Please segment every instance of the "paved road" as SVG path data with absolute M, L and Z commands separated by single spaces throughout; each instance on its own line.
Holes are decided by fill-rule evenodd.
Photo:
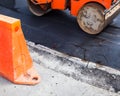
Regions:
M 119 70 L 120 68 L 120 25 L 120 21 L 118 21 L 120 18 L 120 16 L 117 17 L 112 24 L 113 25 L 108 26 L 101 34 L 95 36 L 89 35 L 83 32 L 79 27 L 76 21 L 76 18 L 71 16 L 68 11 L 69 10 L 63 11 L 53 11 L 41 17 L 37 17 L 31 14 L 28 9 L 27 6 L 26 2 L 23 0 L 20 3 L 19 0 L 15 1 L 17 2 L 10 3 L 13 1 L 8 2 L 7 0 L 3 1 L 5 2 L 0 2 L 4 7 L 8 7 L 6 8 L 0 7 L 0 13 L 3 14 L 15 17 L 21 19 L 23 31 L 27 40 L 35 42 L 37 44 L 41 44 L 48 47 L 64 53 L 70 55 L 81 58 L 85 60 L 91 61 L 115 68 Z
M 44 67 L 37 64 L 35 64 L 36 67 L 38 71 L 41 76 L 42 79 L 40 83 L 34 86 L 29 86 L 19 85 L 11 84 L 11 82 L 9 82 L 3 78 L 0 78 L 0 86 L 3 86 L 1 87 L 0 88 L 0 95 L 3 96 L 119 96 L 119 94 L 110 92 L 106 90 L 95 87 L 87 84 L 80 81 L 75 80 L 72 78 L 70 78 L 64 75 L 48 69 L 44 68 Z M 40 67 L 40 71 L 39 69 Z M 71 89 L 72 87 L 72 91 Z

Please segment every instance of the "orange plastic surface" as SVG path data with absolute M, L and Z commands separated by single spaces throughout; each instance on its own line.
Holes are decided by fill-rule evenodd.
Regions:
M 6 78 L 15 83 L 20 84 L 35 84 L 39 83 L 40 79 L 39 75 L 37 73 L 34 69 L 33 67 L 32 60 L 29 53 L 25 40 L 21 27 L 20 21 L 21 20 L 17 19 L 2 15 L 0 15 L 0 75 L 1 75 Z M 31 69 L 31 73 L 30 71 Z

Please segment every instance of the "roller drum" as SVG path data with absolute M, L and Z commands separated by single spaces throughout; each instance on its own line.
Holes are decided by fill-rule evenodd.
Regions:
M 33 14 L 37 16 L 41 16 L 49 12 L 50 10 L 51 12 L 51 7 L 50 3 L 42 4 L 37 4 L 37 2 L 35 3 L 34 4 L 33 0 L 27 0 L 29 9 Z
M 118 0 L 114 5 L 109 8 L 111 9 L 105 10 L 105 8 L 99 4 L 95 3 L 90 3 L 86 4 L 83 8 L 79 10 L 77 17 L 77 21 L 81 29 L 85 32 L 89 34 L 97 34 L 101 32 L 102 32 L 102 31 L 106 26 L 112 22 L 115 17 L 119 14 L 120 10 L 120 0 Z

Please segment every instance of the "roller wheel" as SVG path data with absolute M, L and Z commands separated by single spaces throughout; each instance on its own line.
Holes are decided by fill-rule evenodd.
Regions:
M 103 14 L 104 10 L 103 6 L 100 5 L 95 3 L 89 3 L 87 4 L 83 7 L 83 8 L 79 10 L 77 17 L 77 21 L 82 30 L 89 34 L 97 34 L 101 32 L 105 26 L 105 18 Z
M 51 8 L 50 4 L 47 4 L 37 5 L 31 2 L 31 0 L 27 0 L 29 9 L 33 14 L 37 16 L 41 16 L 49 12 L 50 10 L 51 12 Z

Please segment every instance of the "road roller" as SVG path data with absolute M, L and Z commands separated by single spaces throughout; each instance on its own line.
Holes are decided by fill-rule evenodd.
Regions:
M 51 11 L 52 10 L 64 10 L 69 9 L 71 15 L 72 15 L 76 17 L 76 21 L 78 22 L 78 26 L 85 32 L 89 34 L 97 34 L 101 32 L 106 26 L 112 22 L 115 17 L 119 14 L 120 10 L 120 0 L 27 0 L 28 6 L 31 12 L 37 16 L 41 16 Z

